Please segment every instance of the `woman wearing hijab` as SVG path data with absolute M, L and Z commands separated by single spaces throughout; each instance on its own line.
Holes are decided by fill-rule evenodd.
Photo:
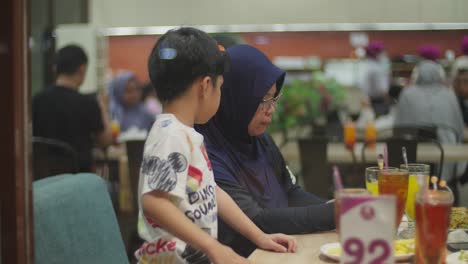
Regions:
M 136 80 L 136 76 L 131 72 L 126 71 L 117 75 L 109 84 L 110 106 L 110 112 L 113 120 L 119 121 L 121 132 L 126 132 L 129 128 L 134 127 L 139 129 L 148 131 L 151 127 L 156 117 L 149 112 L 141 100 L 142 92 Z
M 454 92 L 446 86 L 445 72 L 439 64 L 429 60 L 424 60 L 417 65 L 412 74 L 413 81 L 413 85 L 403 90 L 397 105 L 397 112 L 395 122 L 396 126 L 433 126 L 437 127 L 438 140 L 444 144 L 459 144 L 463 138 L 464 126 L 462 115 Z M 457 178 L 463 174 L 466 166 L 466 162 L 461 162 L 457 163 L 451 162 L 444 162 L 441 178 L 452 184 L 454 193 L 457 201 L 456 186 Z
M 208 154 L 211 161 L 216 183 L 232 197 L 243 211 L 266 233 L 280 232 L 290 234 L 309 233 L 334 229 L 334 205 L 304 191 L 297 185 L 292 182 L 291 175 L 279 150 L 269 135 L 265 131 L 270 123 L 277 102 L 280 98 L 285 72 L 273 65 L 267 57 L 257 49 L 247 45 L 238 45 L 227 49 L 231 62 L 230 70 L 225 74 L 219 110 L 209 123 L 197 128 L 204 136 Z M 219 228 L 219 239 L 243 256 L 247 256 L 255 249 L 254 245 L 220 221 Z

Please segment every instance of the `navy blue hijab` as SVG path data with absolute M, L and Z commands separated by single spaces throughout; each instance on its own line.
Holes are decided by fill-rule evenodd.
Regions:
M 285 191 L 281 185 L 271 163 L 267 157 L 267 150 L 261 143 L 262 136 L 253 137 L 248 134 L 248 126 L 261 102 L 274 83 L 277 85 L 277 94 L 281 90 L 285 75 L 284 71 L 275 66 L 264 54 L 255 48 L 247 45 L 237 45 L 227 49 L 230 59 L 230 70 L 224 74 L 224 81 L 221 91 L 221 104 L 216 114 L 207 124 L 196 127 L 198 131 L 204 135 L 206 147 L 213 166 L 214 174 L 216 181 L 220 181 L 238 184 L 252 194 L 260 205 L 269 208 L 287 207 L 287 199 Z

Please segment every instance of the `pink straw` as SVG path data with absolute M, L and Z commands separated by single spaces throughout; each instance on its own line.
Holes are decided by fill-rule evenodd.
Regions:
M 387 146 L 385 143 L 384 148 L 384 168 L 387 169 L 388 169 L 388 157 Z
M 333 167 L 333 173 L 335 188 L 336 190 L 340 191 L 344 188 L 343 187 L 339 170 L 336 165 L 334 166 Z

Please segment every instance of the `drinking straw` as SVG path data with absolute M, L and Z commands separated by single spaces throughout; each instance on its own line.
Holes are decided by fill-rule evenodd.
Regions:
M 343 187 L 339 170 L 337 166 L 333 166 L 333 173 L 335 189 L 339 191 L 340 191 L 344 188 Z
M 383 166 L 384 162 L 384 158 L 382 154 L 379 154 L 377 160 L 378 166 L 380 170 L 382 170 L 384 165 Z
M 406 149 L 403 145 L 402 149 L 402 153 L 404 162 L 406 166 L 406 169 L 409 170 L 408 166 L 408 162 Z
M 388 157 L 387 146 L 385 143 L 384 148 L 384 165 L 385 169 L 388 169 Z
M 430 180 L 431 180 L 431 182 L 433 185 L 433 189 L 436 190 L 437 190 L 437 184 L 438 178 L 436 176 L 432 176 Z

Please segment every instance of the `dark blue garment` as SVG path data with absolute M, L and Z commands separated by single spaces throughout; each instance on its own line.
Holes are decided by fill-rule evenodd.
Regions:
M 237 183 L 250 191 L 260 205 L 267 208 L 273 208 L 288 207 L 288 202 L 286 192 L 280 183 L 267 159 L 265 151 L 259 143 L 258 137 L 252 137 L 248 135 L 248 125 L 262 100 L 273 84 L 277 83 L 277 93 L 279 93 L 284 80 L 285 72 L 274 65 L 270 61 L 265 55 L 253 47 L 245 45 L 236 45 L 227 50 L 231 61 L 230 70 L 224 74 L 224 83 L 222 87 L 222 93 L 220 107 L 217 113 L 209 123 L 197 128 L 205 137 L 205 142 L 210 159 L 217 160 L 225 160 L 225 166 L 220 167 L 214 166 L 214 179 Z

